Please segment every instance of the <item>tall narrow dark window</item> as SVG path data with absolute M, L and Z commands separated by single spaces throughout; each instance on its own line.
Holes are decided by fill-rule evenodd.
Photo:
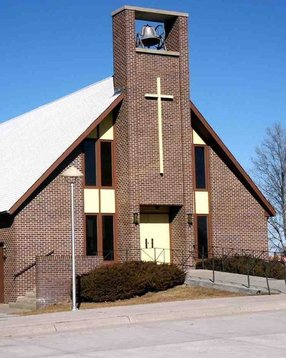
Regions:
M 202 146 L 195 146 L 195 168 L 196 184 L 196 188 L 199 189 L 205 189 L 206 187 L 206 179 L 205 152 L 205 148 Z
M 95 143 L 96 143 L 94 139 L 86 139 L 84 142 L 85 163 L 85 185 L 90 186 L 95 186 L 96 184 L 96 150 Z
M 114 260 L 114 238 L 113 229 L 114 231 L 113 224 L 113 216 L 104 216 L 103 214 L 102 219 L 102 229 L 103 249 L 103 256 L 104 260 Z
M 198 253 L 200 258 L 204 257 L 205 258 L 209 257 L 208 256 L 208 220 L 207 216 L 197 216 L 197 228 L 198 248 Z
M 97 216 L 93 215 L 89 215 L 87 216 L 86 217 L 86 254 L 89 255 L 97 255 Z
M 112 146 L 111 142 L 101 142 L 101 185 L 104 186 L 112 186 Z

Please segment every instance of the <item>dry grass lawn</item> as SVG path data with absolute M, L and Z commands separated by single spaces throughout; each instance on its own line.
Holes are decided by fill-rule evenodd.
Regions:
M 241 294 L 222 291 L 217 290 L 208 288 L 196 287 L 181 285 L 168 290 L 154 293 L 148 293 L 143 296 L 139 297 L 135 297 L 131 299 L 112 302 L 88 303 L 82 303 L 79 308 L 82 309 L 103 308 L 108 307 L 121 306 L 153 303 L 173 301 L 202 299 L 206 298 L 227 297 L 232 297 L 241 295 Z M 65 311 L 69 311 L 71 308 L 71 304 L 58 304 L 45 307 L 37 310 L 30 311 L 23 314 L 26 315 L 48 313 Z

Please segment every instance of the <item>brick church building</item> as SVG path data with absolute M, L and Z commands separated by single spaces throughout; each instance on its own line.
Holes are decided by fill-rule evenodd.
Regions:
M 75 228 L 77 273 L 83 273 L 102 263 L 132 259 L 155 260 L 162 262 L 178 262 L 180 257 L 185 257 L 192 265 L 194 257 L 208 256 L 212 248 L 242 248 L 254 250 L 267 250 L 267 218 L 276 214 L 272 207 L 190 99 L 188 14 L 126 6 L 112 13 L 113 22 L 114 75 L 53 102 L 1 124 L 0 129 L 0 302 L 12 302 L 28 291 L 36 289 L 37 297 L 49 302 L 49 292 L 60 291 L 66 284 L 66 292 L 70 290 L 71 216 L 70 182 L 61 175 L 70 166 L 77 168 L 84 176 L 74 179 L 75 193 Z M 144 25 L 142 32 L 137 27 Z

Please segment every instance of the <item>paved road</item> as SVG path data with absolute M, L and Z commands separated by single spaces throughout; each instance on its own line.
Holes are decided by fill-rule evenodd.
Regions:
M 103 358 L 116 358 L 120 357 L 145 358 L 154 357 L 158 358 L 179 357 L 202 357 L 206 358 L 239 357 L 285 357 L 286 337 L 286 310 L 279 311 L 242 314 L 229 316 L 211 317 L 147 323 L 99 328 L 91 330 L 83 330 L 75 332 L 65 332 L 39 336 L 28 336 L 20 338 L 0 338 L 0 357 L 10 358 L 31 358 L 35 357 L 64 358 L 94 357 Z
M 20 317 L 7 316 L 0 319 L 0 337 L 14 337 L 36 334 L 47 334 L 56 332 L 61 333 L 74 330 L 79 331 L 87 328 L 96 330 L 99 328 L 119 325 L 142 324 L 148 322 L 154 322 L 186 319 L 184 320 L 215 316 L 222 316 L 246 313 L 253 313 L 286 310 L 286 302 L 285 295 L 268 295 L 264 296 L 256 296 L 230 297 L 183 301 L 165 302 L 141 305 L 134 305 L 118 307 L 114 307 L 85 310 L 61 312 Z

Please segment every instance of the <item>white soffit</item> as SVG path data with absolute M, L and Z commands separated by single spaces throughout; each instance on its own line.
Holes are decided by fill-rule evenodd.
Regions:
M 9 210 L 22 196 L 44 173 L 89 126 L 106 110 L 119 95 L 119 94 L 114 95 L 113 78 L 109 77 L 53 102 L 40 107 L 32 111 L 19 116 L 0 124 L 0 212 Z

